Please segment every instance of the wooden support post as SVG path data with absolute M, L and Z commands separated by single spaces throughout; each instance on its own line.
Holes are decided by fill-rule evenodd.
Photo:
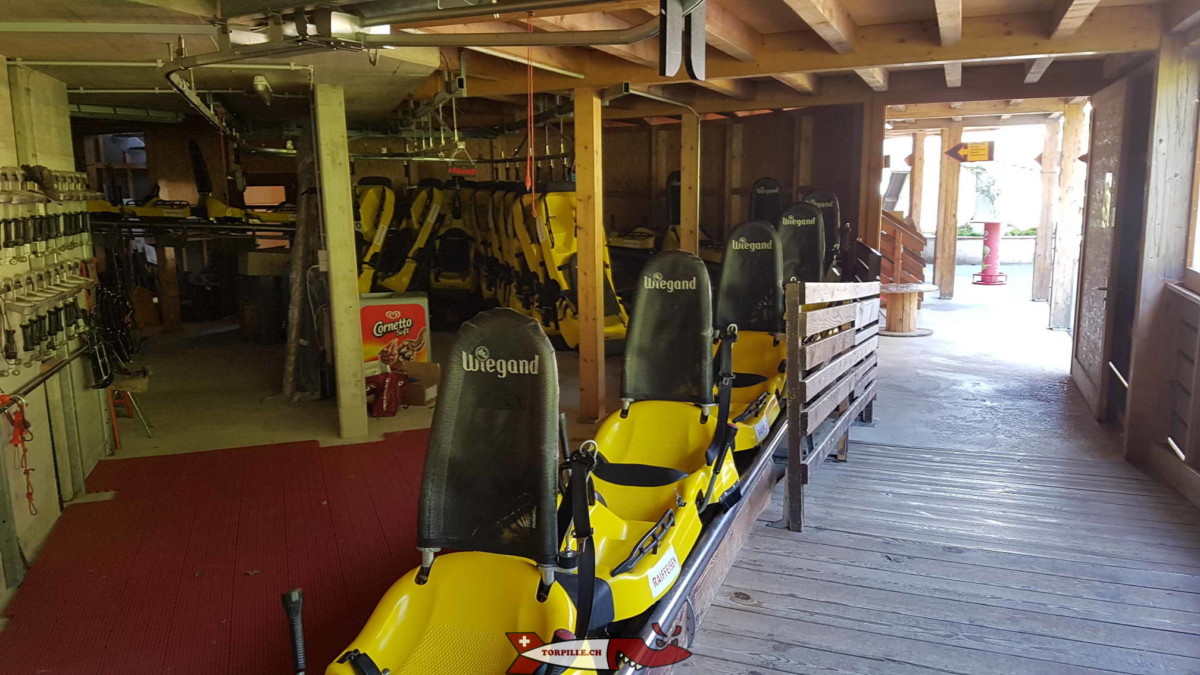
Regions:
M 813 187 L 813 119 L 811 115 L 802 114 L 797 116 L 796 123 L 796 136 L 794 180 L 792 195 L 793 201 L 799 201 L 801 188 Z
M 289 292 L 285 348 L 285 361 L 282 380 L 282 396 L 291 401 L 297 393 L 298 369 L 303 331 L 303 318 L 308 304 L 306 275 L 311 247 L 310 240 L 320 222 L 320 199 L 311 191 L 317 186 L 317 169 L 314 159 L 312 129 L 303 130 L 297 141 L 297 183 L 298 191 L 296 220 L 290 249 Z
M 799 386 L 800 375 L 803 371 L 800 360 L 801 343 L 805 337 L 800 329 L 801 313 L 801 284 L 788 283 L 785 290 L 785 306 L 787 350 L 787 387 L 789 400 L 796 402 L 787 407 L 786 413 L 789 427 L 787 461 L 785 479 L 784 522 L 789 531 L 799 531 L 803 530 L 803 493 L 808 467 L 803 463 L 805 458 L 804 435 L 800 430 L 802 426 L 801 410 L 803 406 L 800 402 L 805 398 Z
M 653 225 L 660 228 L 678 223 L 667 223 L 671 209 L 668 192 L 668 175 L 673 165 L 668 162 L 666 130 L 656 125 L 651 131 L 651 191 L 656 214 Z
M 1038 303 L 1049 300 L 1053 254 L 1055 211 L 1057 207 L 1062 145 L 1061 123 L 1059 119 L 1048 119 L 1045 124 L 1044 148 L 1042 154 L 1042 200 L 1040 220 L 1035 241 L 1035 245 L 1032 290 L 1032 300 Z
M 1172 401 L 1171 382 L 1177 361 L 1176 350 L 1162 349 L 1162 342 L 1177 326 L 1178 317 L 1167 310 L 1169 291 L 1164 284 L 1182 279 L 1188 260 L 1187 245 L 1191 214 L 1191 201 L 1200 91 L 1200 58 L 1186 51 L 1186 41 L 1180 36 L 1165 36 L 1160 48 L 1156 73 L 1145 203 L 1145 226 L 1136 287 L 1121 291 L 1134 294 L 1135 309 L 1126 421 L 1126 459 L 1148 463 L 1168 482 L 1192 501 L 1200 500 L 1200 473 L 1178 461 L 1166 444 L 1167 430 L 1171 428 Z
M 158 300 L 164 333 L 179 332 L 182 328 L 182 321 L 175 245 L 168 241 L 156 239 L 155 250 L 157 259 L 158 293 Z
M 935 284 L 940 288 L 940 299 L 952 299 L 954 291 L 955 264 L 957 249 L 958 209 L 961 163 L 943 153 L 962 141 L 963 122 L 954 120 L 943 132 L 939 198 L 939 215 L 936 238 L 934 269 Z
M 924 131 L 918 131 L 913 134 L 913 141 L 912 164 L 910 178 L 910 194 L 909 217 L 920 231 L 923 201 L 924 181 L 926 157 L 925 145 L 928 132 Z
M 584 421 L 597 421 L 604 417 L 605 405 L 603 255 L 605 241 L 603 225 L 603 163 L 601 98 L 597 88 L 577 88 L 574 93 L 574 134 L 576 166 L 576 210 L 578 245 L 578 259 L 580 418 Z
M 1078 281 L 1078 268 L 1082 237 L 1082 193 L 1076 187 L 1076 177 L 1085 167 L 1078 159 L 1085 151 L 1083 140 L 1086 133 L 1084 103 L 1067 104 L 1063 115 L 1062 144 L 1059 179 L 1058 200 L 1055 216 L 1053 254 L 1051 271 L 1050 310 L 1050 329 L 1070 330 L 1074 317 L 1074 298 Z
M 727 202 L 727 224 L 731 230 L 746 219 L 745 198 L 739 192 L 742 186 L 742 176 L 744 133 L 744 127 L 741 123 L 734 121 L 726 126 L 725 185 L 725 191 Z
M 857 237 L 873 248 L 878 249 L 880 245 L 882 209 L 882 195 L 880 186 L 882 181 L 884 156 L 883 151 L 887 107 L 883 100 L 873 96 L 864 106 L 862 138 L 863 142 L 861 198 L 860 203 L 860 224 L 857 231 Z
M 699 253 L 700 231 L 700 189 L 701 119 L 697 114 L 686 112 L 682 114 L 680 171 L 681 175 L 680 198 L 680 225 L 679 229 L 680 249 L 695 254 Z
M 339 435 L 344 438 L 365 437 L 369 432 L 363 373 L 363 348 L 360 324 L 360 304 L 357 283 L 357 261 L 347 133 L 343 91 L 340 85 L 316 84 L 314 96 L 314 123 L 319 172 L 319 183 L 326 244 L 329 285 L 330 314 L 333 336 L 334 366 L 338 407 Z

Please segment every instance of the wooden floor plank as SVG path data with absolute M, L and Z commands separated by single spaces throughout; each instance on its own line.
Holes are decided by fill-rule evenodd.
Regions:
M 821 562 L 880 570 L 887 570 L 960 582 L 1046 593 L 1130 605 L 1200 613 L 1200 593 L 1164 590 L 1097 581 L 1066 576 L 980 566 L 974 564 L 913 557 L 820 544 L 808 540 L 801 546 L 785 538 L 762 536 L 749 541 L 747 548 L 759 552 L 791 556 Z
M 803 540 L 818 544 L 829 544 L 856 550 L 876 552 L 886 555 L 967 563 L 982 569 L 1015 570 L 1097 581 L 1134 587 L 1200 593 L 1200 576 L 1147 568 L 1130 568 L 1046 557 L 978 547 L 965 547 L 933 540 L 921 540 L 892 535 L 867 534 L 835 530 L 819 527 L 809 527 L 803 534 Z M 756 537 L 772 537 L 793 538 L 792 534 L 779 529 L 762 527 L 755 531 Z
M 909 665 L 893 663 L 881 658 L 870 658 L 840 653 L 831 649 L 794 644 L 790 641 L 765 638 L 757 633 L 734 633 L 722 630 L 722 626 L 737 626 L 743 612 L 715 606 L 704 624 L 713 638 L 702 645 L 693 646 L 693 650 L 700 656 L 737 664 L 726 671 L 719 664 L 717 672 L 746 674 L 751 667 L 755 671 L 798 673 L 861 673 L 875 675 L 920 675 L 929 671 Z M 713 672 L 701 668 L 695 672 Z
M 1119 460 L 1103 460 L 1089 457 L 1074 459 L 1048 456 L 1040 453 L 1016 453 L 1009 451 L 999 453 L 992 450 L 975 450 L 924 448 L 859 442 L 851 441 L 850 451 L 863 450 L 876 457 L 897 456 L 909 459 L 915 464 L 928 462 L 952 466 L 961 465 L 977 470 L 989 467 L 1022 467 L 1042 471 L 1051 471 L 1057 475 L 1102 476 L 1133 479 L 1154 483 L 1158 482 L 1129 463 Z
M 879 455 L 864 453 L 851 465 L 855 468 L 936 478 L 973 479 L 991 483 L 1012 481 L 1030 485 L 1035 485 L 1101 492 L 1112 492 L 1143 495 L 1154 498 L 1180 502 L 1179 496 L 1162 493 L 1160 485 L 1150 480 L 1099 476 L 1083 476 L 1054 471 L 1041 467 L 1016 467 L 981 466 L 966 462 L 954 465 L 934 462 L 911 462 L 890 453 Z
M 1032 555 L 1141 569 L 1149 567 L 1191 575 L 1200 574 L 1200 558 L 1190 549 L 1173 549 L 1135 544 L 1122 551 L 1119 546 L 1097 540 L 1095 549 L 1090 546 L 1090 539 L 1083 536 L 1065 536 L 1059 541 L 1045 534 L 1004 532 L 999 529 L 985 529 L 932 518 L 918 518 L 874 512 L 824 509 L 813 499 L 805 508 L 813 523 L 825 528 L 869 534 L 900 535 L 910 538 L 934 537 L 949 544 L 1009 551 Z M 779 502 L 773 502 L 763 511 L 768 522 L 777 521 L 782 516 Z
M 827 463 L 806 491 L 806 531 L 797 534 L 765 526 L 782 516 L 782 488 L 777 489 L 704 620 L 693 649 L 704 658 L 691 666 L 697 672 L 712 662 L 714 672 L 855 672 L 1051 673 L 1094 672 L 1153 673 L 1200 672 L 1200 513 L 1175 493 L 1127 464 L 1079 455 L 925 448 L 853 443 L 849 463 Z
M 776 616 L 782 616 L 871 633 L 918 640 L 936 645 L 945 644 L 1012 656 L 1026 656 L 1042 660 L 1083 667 L 1124 672 L 1186 672 L 1200 668 L 1200 660 L 1136 649 L 1109 646 L 1092 641 L 1045 635 L 1027 631 L 993 627 L 986 621 L 970 620 L 970 616 L 955 612 L 952 606 L 945 616 L 927 617 L 911 613 L 888 611 L 886 601 L 872 596 L 852 600 L 853 604 L 816 599 L 835 595 L 806 587 L 797 592 L 772 592 L 770 575 L 736 568 L 716 601 L 716 605 Z M 988 617 L 992 622 L 999 623 L 998 619 Z
M 767 572 L 794 579 L 793 583 L 805 583 L 799 580 L 823 579 L 861 588 L 876 588 L 912 594 L 925 598 L 951 599 L 981 605 L 980 612 L 985 612 L 987 607 L 999 607 L 1062 617 L 1069 617 L 1130 627 L 1200 636 L 1200 613 L 1138 606 L 996 586 L 992 586 L 826 562 L 797 557 L 794 551 L 787 554 L 766 553 L 753 549 L 745 549 L 734 566 Z M 1200 638 L 1191 641 L 1182 654 L 1200 657 Z
M 1190 506 L 1185 510 L 1168 507 L 1139 508 L 1127 505 L 1100 504 L 1075 500 L 1020 498 L 985 495 L 967 491 L 936 490 L 890 485 L 884 482 L 868 480 L 857 480 L 850 484 L 838 484 L 836 491 L 820 482 L 809 487 L 813 495 L 833 493 L 853 499 L 879 497 L 910 500 L 929 505 L 932 509 L 942 504 L 952 508 L 974 508 L 982 511 L 1010 514 L 1030 514 L 1043 517 L 1060 517 L 1079 522 L 1082 515 L 1088 523 L 1126 526 L 1146 529 L 1188 533 L 1200 532 L 1200 518 L 1194 517 Z
M 1036 675 L 1060 675 L 1094 673 L 1096 669 L 1075 667 L 1065 664 L 1015 656 L 1002 655 L 941 644 L 934 650 L 926 642 L 843 628 L 815 622 L 724 607 L 715 607 L 705 619 L 705 628 L 727 633 L 742 639 L 747 635 L 815 650 L 827 650 L 833 654 L 854 656 L 882 661 L 875 669 L 857 667 L 849 672 L 909 673 L 934 671 L 952 673 L 984 672 L 990 668 Z M 789 668 L 789 672 L 811 672 L 806 669 L 796 670 Z
M 836 491 L 812 490 L 809 495 L 831 509 L 848 509 L 883 512 L 915 518 L 929 518 L 946 520 L 988 528 L 1030 532 L 1036 535 L 1056 537 L 1061 533 L 1113 541 L 1121 548 L 1127 548 L 1129 544 L 1135 543 L 1196 550 L 1200 548 L 1200 533 L 1188 527 L 1181 527 L 1177 530 L 1163 529 L 1150 529 L 1128 524 L 1098 524 L 1075 518 L 1039 516 L 1027 513 L 1006 513 L 1001 510 L 941 503 L 931 504 L 911 499 L 907 500 L 895 499 L 888 495 L 874 495 L 849 497 Z
M 864 467 L 862 462 L 851 461 L 837 466 L 852 477 L 885 476 L 891 480 L 907 484 L 927 486 L 948 486 L 969 488 L 990 493 L 1016 495 L 1041 495 L 1062 498 L 1083 498 L 1102 503 L 1143 505 L 1159 504 L 1168 505 L 1185 505 L 1179 496 L 1163 492 L 1137 491 L 1093 490 L 1085 486 L 1075 487 L 1082 481 L 1071 481 L 1067 484 L 1055 484 L 1052 480 L 1028 481 L 1014 481 L 994 480 L 982 475 L 946 472 L 940 475 L 886 471 L 876 467 Z

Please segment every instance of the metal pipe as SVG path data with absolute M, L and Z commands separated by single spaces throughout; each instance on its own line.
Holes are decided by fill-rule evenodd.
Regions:
M 166 65 L 165 61 L 136 62 L 132 61 L 71 61 L 37 60 L 15 58 L 8 61 L 8 66 L 75 67 L 101 67 L 108 68 L 131 67 L 159 68 Z M 314 67 L 309 65 L 291 63 L 285 64 L 251 64 L 218 63 L 214 64 L 201 64 L 194 67 L 215 67 L 239 70 L 252 70 L 313 71 Z
M 679 100 L 643 89 L 635 88 L 629 82 L 625 82 L 602 90 L 601 97 L 605 103 L 627 96 L 634 96 L 684 108 L 698 116 L 700 115 L 693 107 Z
M 451 157 L 440 157 L 414 156 L 401 153 L 355 153 L 350 155 L 351 159 L 357 159 L 395 161 L 429 162 L 440 163 L 460 163 L 465 160 Z M 475 164 L 512 164 L 526 162 L 524 157 L 518 158 L 478 158 L 469 163 Z M 572 157 L 572 153 L 562 153 L 538 157 L 540 159 L 567 159 Z
M 562 46 L 628 45 L 656 36 L 660 29 L 658 18 L 623 29 L 609 30 L 489 33 L 419 33 L 361 34 L 360 40 L 366 48 L 419 46 L 488 48 L 493 47 Z
M 67 94 L 163 94 L 178 95 L 177 90 L 166 88 L 118 89 L 92 89 L 81 87 L 67 88 Z M 194 91 L 205 94 L 229 94 L 252 95 L 255 93 L 237 89 L 199 89 Z M 273 98 L 308 98 L 308 94 L 290 94 L 272 93 Z
M 366 27 L 374 26 L 468 18 L 500 13 L 522 13 L 586 5 L 602 4 L 605 0 L 524 0 L 499 4 L 484 4 L 436 10 L 428 10 L 388 12 L 371 15 L 369 11 L 363 11 L 365 7 L 355 7 L 355 13 L 362 17 L 361 24 Z
M 75 22 L 0 22 L 0 32 L 23 33 L 89 33 L 112 34 L 133 34 L 152 35 L 157 34 L 214 36 L 218 34 L 217 27 L 206 23 L 184 24 L 136 23 L 111 23 L 79 21 Z M 233 26 L 228 26 L 230 32 L 253 34 L 249 29 Z
M 32 379 L 23 384 L 14 391 L 9 393 L 10 397 L 14 396 L 25 397 L 52 377 L 80 356 L 86 353 L 90 347 L 85 346 L 77 349 L 56 362 L 53 366 L 41 372 Z M 0 405 L 0 414 L 6 412 L 19 402 L 14 398 L 6 403 Z

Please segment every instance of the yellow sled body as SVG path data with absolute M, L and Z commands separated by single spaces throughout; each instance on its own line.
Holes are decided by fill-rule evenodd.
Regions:
M 505 634 L 509 632 L 533 632 L 548 640 L 558 628 L 571 628 L 575 621 L 575 607 L 561 584 L 552 585 L 545 603 L 534 600 L 541 576 L 533 561 L 516 557 L 482 552 L 457 552 L 439 556 L 435 571 L 425 585 L 416 584 L 417 568 L 407 573 L 386 592 L 357 638 L 344 651 L 356 650 L 370 655 L 380 669 L 390 669 L 392 675 L 432 675 L 438 673 L 501 675 L 518 656 Z M 357 675 L 351 664 L 334 662 L 326 670 L 326 675 Z

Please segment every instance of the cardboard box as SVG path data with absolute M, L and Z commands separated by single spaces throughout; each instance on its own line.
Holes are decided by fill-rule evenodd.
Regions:
M 409 375 L 410 379 L 405 391 L 402 403 L 406 405 L 425 406 L 433 404 L 436 400 L 441 374 L 440 365 L 436 363 L 418 362 L 405 362 L 402 370 Z
M 290 249 L 283 247 L 241 252 L 238 258 L 238 274 L 250 276 L 282 276 L 291 258 Z

